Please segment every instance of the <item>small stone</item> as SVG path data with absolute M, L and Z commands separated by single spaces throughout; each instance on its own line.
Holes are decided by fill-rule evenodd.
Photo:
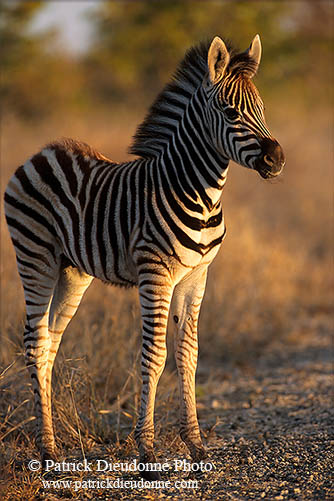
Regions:
M 214 399 L 211 404 L 211 408 L 216 409 L 221 407 L 221 404 L 218 399 Z

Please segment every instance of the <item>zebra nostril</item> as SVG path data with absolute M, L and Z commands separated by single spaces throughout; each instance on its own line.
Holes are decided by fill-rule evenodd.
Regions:
M 275 162 L 274 162 L 273 158 L 269 155 L 265 154 L 263 158 L 265 162 L 266 163 L 270 166 L 273 166 Z

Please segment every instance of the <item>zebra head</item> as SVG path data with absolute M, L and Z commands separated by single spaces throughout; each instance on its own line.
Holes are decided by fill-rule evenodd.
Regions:
M 265 179 L 274 177 L 280 174 L 285 163 L 285 157 L 282 149 L 277 140 L 273 138 L 266 125 L 263 102 L 252 80 L 257 71 L 261 57 L 261 44 L 259 35 L 255 35 L 250 47 L 244 52 L 239 54 L 231 54 L 224 43 L 219 37 L 215 37 L 208 50 L 208 73 L 205 78 L 203 84 L 208 102 L 207 113 L 211 137 L 215 147 L 224 157 L 232 160 L 246 167 L 256 170 Z

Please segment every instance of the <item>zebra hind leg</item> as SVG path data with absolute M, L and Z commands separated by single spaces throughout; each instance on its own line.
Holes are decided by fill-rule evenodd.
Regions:
M 47 459 L 56 459 L 56 450 L 52 420 L 51 401 L 51 383 L 53 363 L 60 343 L 62 334 L 75 312 L 85 291 L 93 278 L 66 264 L 64 259 L 57 258 L 47 271 L 41 269 L 41 264 L 22 259 L 21 253 L 17 252 L 18 267 L 24 289 L 26 304 L 26 321 L 24 339 L 26 363 L 32 380 L 35 404 L 35 413 L 37 422 L 36 443 L 40 451 L 43 465 Z
M 49 334 L 51 342 L 48 354 L 47 366 L 45 373 L 46 392 L 48 407 L 48 413 L 52 419 L 51 389 L 52 385 L 52 371 L 57 352 L 61 341 L 62 335 L 78 308 L 84 293 L 90 284 L 93 278 L 70 265 L 69 261 L 63 257 L 57 283 L 54 292 L 51 304 L 49 318 Z M 47 459 L 45 453 L 43 459 Z
M 55 266 L 47 271 L 41 269 L 39 265 L 25 260 L 23 265 L 23 258 L 17 257 L 19 271 L 23 285 L 26 305 L 26 319 L 24 335 L 25 360 L 31 378 L 34 397 L 36 424 L 36 442 L 37 446 L 41 452 L 42 458 L 52 458 L 55 454 L 55 444 L 51 416 L 48 403 L 46 381 L 47 368 L 49 353 L 51 346 L 51 337 L 48 329 L 49 311 L 53 293 L 57 278 L 58 268 Z

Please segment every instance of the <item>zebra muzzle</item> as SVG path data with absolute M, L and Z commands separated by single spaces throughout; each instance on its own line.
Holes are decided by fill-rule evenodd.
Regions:
M 285 156 L 283 150 L 280 145 L 276 140 L 268 138 L 264 138 L 261 142 L 262 153 L 255 163 L 255 168 L 264 179 L 272 178 L 277 176 L 281 173 L 283 168 L 285 164 Z

